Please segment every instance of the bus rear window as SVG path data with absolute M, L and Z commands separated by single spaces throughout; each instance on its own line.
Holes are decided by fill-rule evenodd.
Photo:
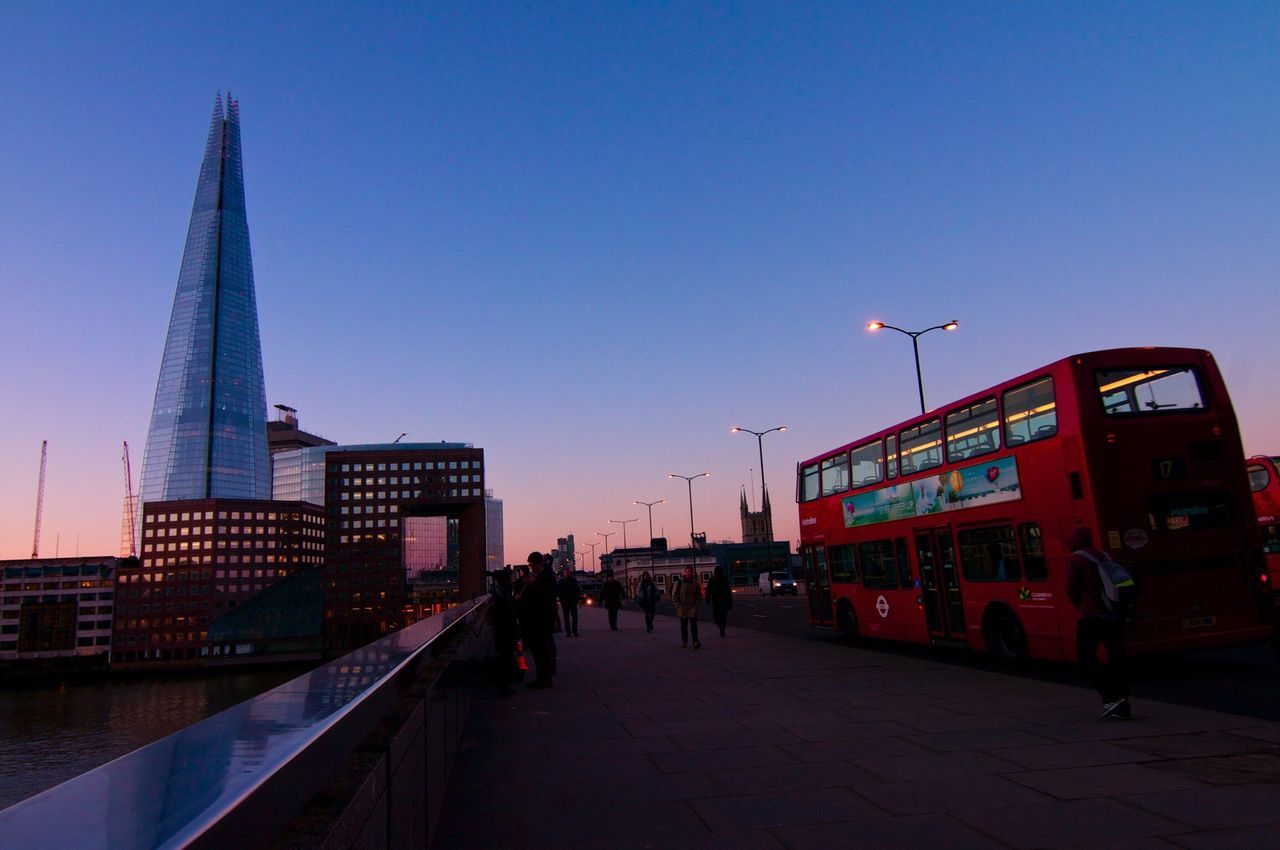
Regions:
M 1270 480 L 1270 476 L 1269 472 L 1265 466 L 1260 464 L 1252 464 L 1247 466 L 1248 475 L 1251 492 L 1257 493 L 1265 490 Z
M 1134 415 L 1195 410 L 1202 410 L 1207 407 L 1197 370 L 1190 366 L 1142 369 L 1098 370 L 1095 376 L 1104 411 L 1109 415 Z
M 1174 531 L 1229 527 L 1232 523 L 1232 514 L 1229 494 L 1224 490 L 1213 489 L 1189 492 L 1153 494 L 1149 499 L 1149 520 L 1152 529 L 1158 531 Z

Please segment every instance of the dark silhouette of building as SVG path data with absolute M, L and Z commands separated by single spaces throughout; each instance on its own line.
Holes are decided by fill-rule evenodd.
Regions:
M 301 448 L 328 445 L 336 445 L 333 441 L 300 429 L 296 409 L 276 403 L 277 418 L 267 423 L 267 436 L 270 455 L 273 457 L 280 452 Z
M 767 488 L 763 493 L 761 510 L 752 512 L 749 508 L 745 488 L 741 491 L 740 510 L 743 543 L 765 543 L 773 540 L 773 529 L 770 503 Z

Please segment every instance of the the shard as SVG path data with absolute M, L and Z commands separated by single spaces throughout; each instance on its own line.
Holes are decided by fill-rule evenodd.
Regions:
M 143 502 L 209 498 L 271 499 L 271 482 L 262 358 L 244 193 L 238 103 L 228 94 L 224 107 L 220 94 L 216 101 L 197 187 L 157 386 L 143 464 L 140 495 Z

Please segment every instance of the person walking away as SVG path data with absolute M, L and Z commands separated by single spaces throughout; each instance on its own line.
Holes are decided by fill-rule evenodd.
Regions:
M 525 645 L 533 657 L 536 674 L 535 680 L 528 685 L 532 688 L 551 688 L 554 671 L 554 625 L 555 581 L 541 553 L 533 552 L 528 557 L 528 563 L 533 575 L 525 585 L 519 600 L 522 614 L 522 629 Z
M 581 590 L 578 582 L 571 569 L 565 567 L 562 577 L 557 585 L 557 593 L 559 597 L 563 620 L 563 624 L 566 638 L 578 636 L 578 604 L 581 594 Z
M 608 613 L 609 624 L 612 631 L 618 631 L 617 617 L 622 601 L 622 584 L 616 580 L 612 571 L 607 573 L 601 592 L 601 600 Z
M 728 611 L 732 608 L 732 587 L 724 574 L 721 566 L 717 565 L 714 569 L 712 577 L 707 586 L 707 602 L 711 606 L 714 620 L 719 629 L 720 636 L 725 638 Z
M 686 567 L 682 578 L 677 581 L 671 593 L 676 614 L 680 619 L 682 648 L 688 648 L 691 631 L 694 650 L 699 649 L 701 645 L 698 636 L 698 625 L 697 621 L 698 607 L 702 597 L 701 588 L 697 581 L 692 567 Z
M 1078 661 L 1083 671 L 1093 680 L 1102 700 L 1101 718 L 1130 718 L 1132 711 L 1129 701 L 1131 678 L 1124 645 L 1124 620 L 1109 608 L 1103 597 L 1103 582 L 1099 573 L 1101 561 L 1110 562 L 1110 557 L 1095 547 L 1091 530 L 1086 527 L 1077 527 L 1066 537 L 1066 545 L 1071 554 L 1068 558 L 1066 592 L 1077 612 L 1076 642 Z M 1099 661 L 1097 651 L 1099 643 L 1103 645 L 1107 660 L 1105 664 Z
M 644 571 L 641 576 L 636 597 L 637 603 L 644 613 L 647 633 L 653 633 L 653 624 L 656 613 L 656 605 L 660 596 L 660 592 L 651 575 L 648 571 Z

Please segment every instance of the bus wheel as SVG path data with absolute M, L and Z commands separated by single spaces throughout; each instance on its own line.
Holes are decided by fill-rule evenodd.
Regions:
M 848 602 L 840 602 L 837 611 L 837 621 L 838 627 L 844 638 L 850 641 L 856 641 L 860 638 L 856 614 Z
M 1025 632 L 1018 619 L 1010 610 L 993 610 L 987 617 L 986 626 L 984 630 L 988 652 L 994 659 L 1003 664 L 1019 664 L 1027 658 L 1027 641 Z

